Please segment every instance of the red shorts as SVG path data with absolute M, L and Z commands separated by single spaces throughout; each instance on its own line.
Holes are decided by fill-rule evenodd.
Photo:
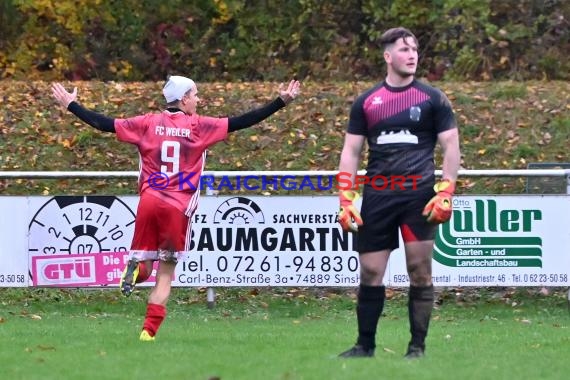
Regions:
M 157 197 L 150 192 L 142 193 L 139 201 L 135 223 L 134 234 L 131 247 L 131 251 L 147 251 L 142 255 L 146 258 L 151 259 L 161 251 L 177 252 L 188 251 L 190 244 L 191 223 L 190 218 L 173 206 Z

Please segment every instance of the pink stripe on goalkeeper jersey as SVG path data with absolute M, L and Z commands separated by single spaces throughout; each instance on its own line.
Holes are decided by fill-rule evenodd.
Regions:
M 430 99 L 429 95 L 413 87 L 400 92 L 394 92 L 385 87 L 381 87 L 379 90 L 368 96 L 364 103 L 364 107 L 365 113 L 369 127 L 373 127 L 379 122 L 385 120 L 402 112 L 415 105 L 420 104 Z

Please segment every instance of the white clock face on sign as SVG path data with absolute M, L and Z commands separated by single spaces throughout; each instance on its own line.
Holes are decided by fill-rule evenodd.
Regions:
M 57 254 L 84 254 L 104 252 L 114 252 L 127 251 L 130 246 L 134 229 L 135 214 L 125 203 L 115 196 L 57 196 L 52 198 L 47 202 L 36 212 L 29 225 L 29 232 L 28 247 L 30 256 Z

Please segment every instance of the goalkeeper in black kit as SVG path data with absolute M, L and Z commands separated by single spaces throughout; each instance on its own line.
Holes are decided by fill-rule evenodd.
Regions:
M 447 97 L 439 90 L 415 79 L 418 57 L 418 40 L 409 30 L 400 27 L 387 30 L 380 40 L 387 67 L 387 76 L 384 80 L 358 97 L 352 106 L 338 171 L 352 177 L 351 183 L 355 183 L 364 143 L 368 144 L 367 178 L 417 178 L 416 182 L 380 183 L 365 183 L 360 215 L 353 202 L 360 196 L 353 188 L 340 191 L 340 203 L 339 222 L 344 230 L 356 233 L 356 242 L 360 263 L 360 282 L 356 308 L 358 335 L 355 345 L 339 355 L 344 358 L 371 357 L 375 354 L 377 325 L 383 310 L 385 295 L 383 280 L 391 252 L 399 246 L 398 230 L 401 231 L 410 283 L 408 307 L 411 337 L 404 357 L 412 359 L 424 356 L 426 339 L 434 298 L 432 278 L 432 253 L 437 225 L 450 220 L 456 179 L 460 163 L 459 137 L 455 117 Z M 437 142 L 443 150 L 442 179 L 436 183 L 435 174 L 434 151 Z

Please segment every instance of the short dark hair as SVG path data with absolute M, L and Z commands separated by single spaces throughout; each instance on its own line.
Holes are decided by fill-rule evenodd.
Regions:
M 404 41 L 408 37 L 412 37 L 417 46 L 418 45 L 418 41 L 415 35 L 409 30 L 403 27 L 397 27 L 389 29 L 385 32 L 383 34 L 380 38 L 379 44 L 384 50 L 389 45 L 394 43 L 400 38 L 404 38 Z

